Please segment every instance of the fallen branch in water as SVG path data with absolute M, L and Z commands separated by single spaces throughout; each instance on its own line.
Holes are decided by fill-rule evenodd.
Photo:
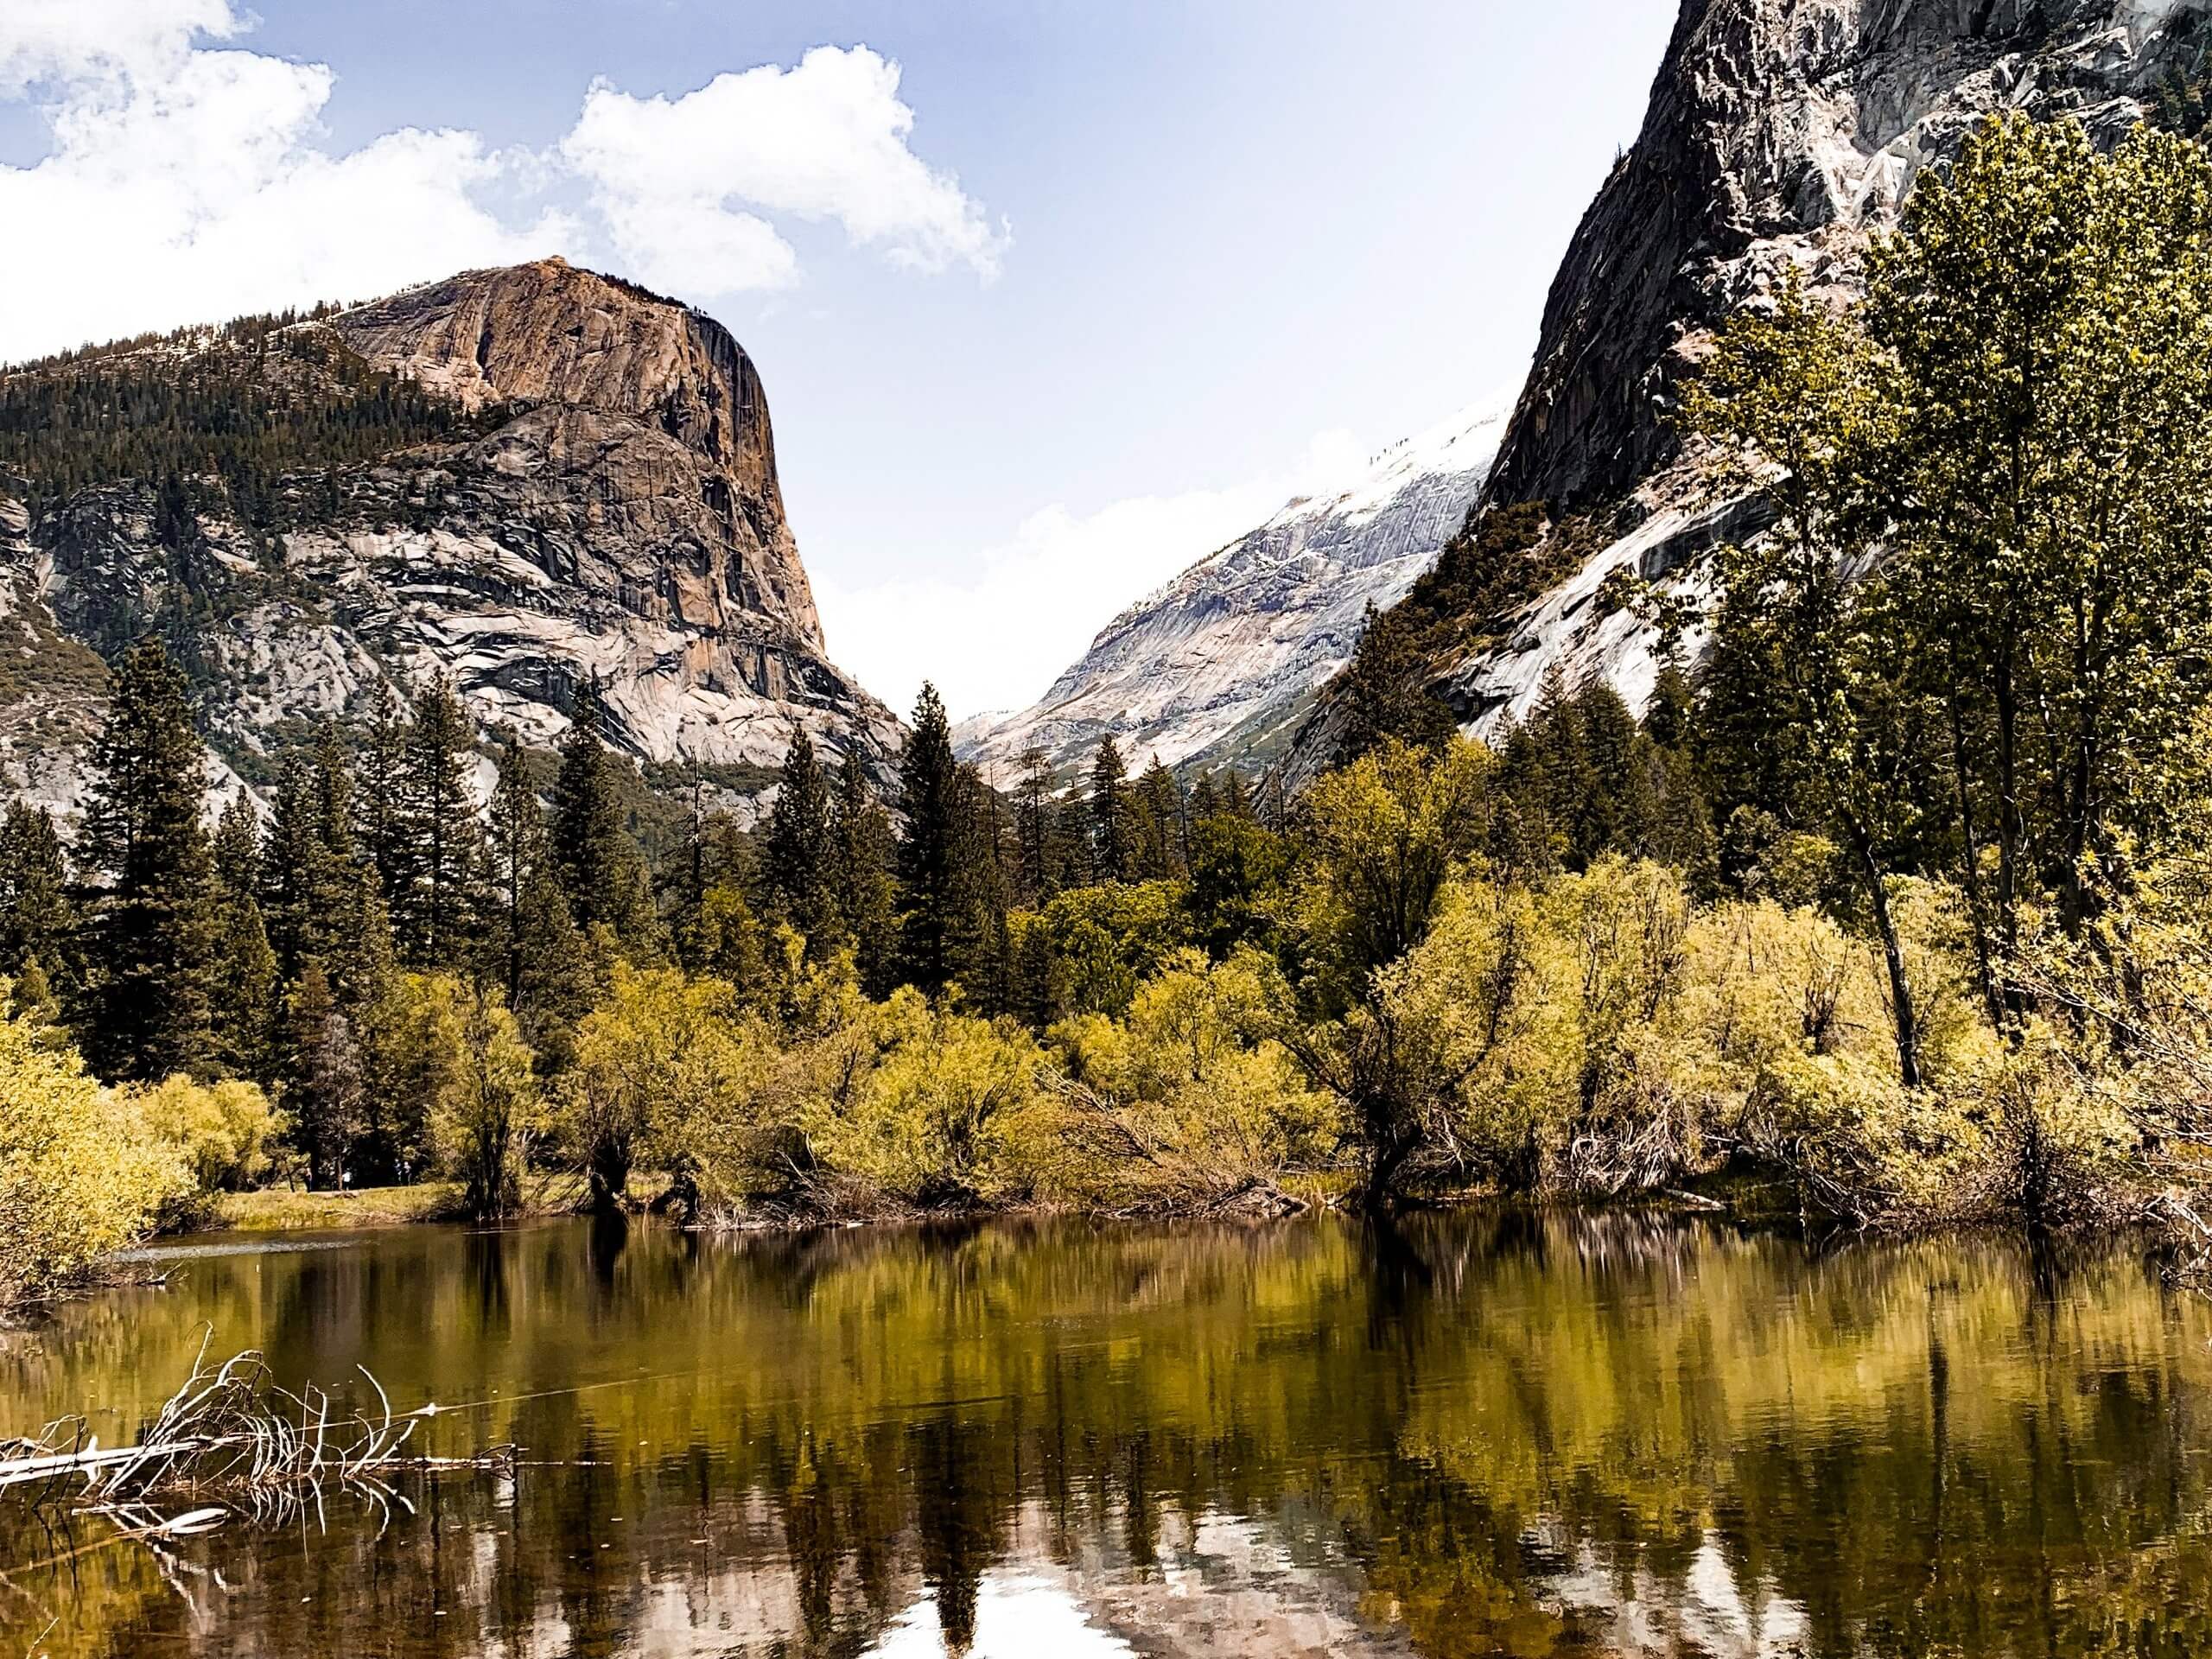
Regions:
M 406 1469 L 505 1467 L 513 1461 L 512 1447 L 477 1458 L 446 1459 L 407 1455 L 415 1430 L 441 1410 L 435 1403 L 398 1414 L 375 1376 L 359 1368 L 377 1402 L 376 1410 L 340 1411 L 327 1390 L 311 1384 L 296 1392 L 277 1386 L 259 1352 L 243 1352 L 210 1368 L 204 1343 L 190 1376 L 132 1446 L 103 1447 L 81 1418 L 61 1420 L 31 1438 L 0 1442 L 0 1493 L 27 1494 L 32 1503 L 60 1501 L 103 1513 L 132 1535 L 175 1537 L 212 1529 L 239 1509 L 258 1518 L 285 1517 L 311 1505 L 319 1512 L 327 1491 L 338 1491 L 365 1500 L 386 1514 L 393 1503 L 413 1508 L 385 1478 Z M 164 1498 L 219 1500 L 166 1517 L 154 1506 Z

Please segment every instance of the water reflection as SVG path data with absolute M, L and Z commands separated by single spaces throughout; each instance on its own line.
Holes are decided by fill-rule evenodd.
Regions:
M 368 1364 L 403 1404 L 438 1400 L 437 1449 L 523 1446 L 517 1474 L 419 1479 L 391 1527 L 339 1506 L 323 1532 L 214 1535 L 164 1557 L 82 1519 L 53 1534 L 19 1510 L 0 1510 L 0 1650 L 71 1655 L 827 1655 L 1792 1654 L 2181 1654 L 2212 1650 L 2212 1319 L 2120 1249 L 2046 1259 L 1974 1241 L 1832 1249 L 1646 1217 L 1429 1217 L 1382 1229 L 1323 1221 L 1263 1229 L 1109 1230 L 1071 1224 L 722 1240 L 582 1222 L 493 1235 L 410 1229 L 323 1249 L 196 1256 L 175 1286 L 68 1306 L 41 1338 L 0 1349 L 0 1420 L 11 1426 L 100 1406 L 102 1434 L 128 1433 L 213 1328 L 216 1347 L 263 1346 L 285 1381 L 333 1380 Z

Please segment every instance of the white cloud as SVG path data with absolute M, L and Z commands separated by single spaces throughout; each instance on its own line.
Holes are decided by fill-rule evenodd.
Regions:
M 760 213 L 840 224 L 854 244 L 880 248 L 893 262 L 933 273 L 964 264 L 988 280 L 997 274 L 1008 238 L 950 174 L 931 169 L 908 147 L 915 114 L 898 96 L 901 68 L 867 48 L 816 48 L 790 70 L 770 65 L 721 76 L 683 97 L 639 99 L 599 81 L 588 92 L 578 123 L 562 142 L 562 154 L 588 181 L 617 247 L 646 282 L 697 295 L 788 286 L 797 279 L 797 255 Z
M 1056 504 L 1029 515 L 1007 542 L 982 554 L 967 576 L 900 580 L 849 588 L 817 571 L 814 581 L 832 658 L 904 715 L 925 678 L 935 683 L 954 718 L 1028 706 L 1086 649 L 1103 623 L 1196 563 L 1265 522 L 1296 494 L 1320 494 L 1344 487 L 1370 465 L 1368 451 L 1346 431 L 1319 435 L 1298 463 L 1278 473 L 1229 487 L 1124 499 L 1084 515 Z
M 1006 243 L 949 175 L 931 171 L 906 146 L 914 115 L 897 97 L 899 69 L 866 48 L 812 50 L 797 67 L 726 75 L 683 99 L 640 100 L 596 85 L 566 141 L 544 153 L 494 150 L 473 130 L 399 129 L 342 154 L 326 148 L 320 123 L 337 79 L 330 67 L 204 43 L 235 37 L 250 25 L 228 0 L 0 0 L 0 99 L 33 99 L 52 129 L 49 153 L 30 166 L 0 165 L 0 216 L 13 250 L 0 316 L 0 363 L 105 338 L 326 299 L 365 297 L 455 270 L 564 251 L 588 261 L 609 242 L 632 275 L 698 296 L 797 283 L 798 258 L 771 216 L 836 219 L 853 240 L 924 270 L 963 263 L 988 276 Z M 493 205 L 584 185 L 598 229 L 556 207 L 538 207 L 519 219 Z
M 0 19 L 0 64 L 41 89 L 54 140 L 48 156 L 30 167 L 0 167 L 0 219 L 26 256 L 10 264 L 9 305 L 0 315 L 0 360 L 137 331 L 333 297 L 359 297 L 470 265 L 507 262 L 552 251 L 572 228 L 554 213 L 518 230 L 501 221 L 475 194 L 498 179 L 503 164 L 473 132 L 397 130 L 345 155 L 330 156 L 313 143 L 335 78 L 328 68 L 239 50 L 191 49 L 194 30 L 228 33 L 238 24 L 224 4 L 93 0 L 92 23 L 39 3 Z
M 0 96 L 12 96 L 31 82 L 79 79 L 92 74 L 139 73 L 172 62 L 197 35 L 226 39 L 245 25 L 227 0 L 10 0 L 0 18 Z

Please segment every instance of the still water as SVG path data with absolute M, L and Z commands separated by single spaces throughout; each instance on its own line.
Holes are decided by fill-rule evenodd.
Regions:
M 2054 1262 L 1993 1242 L 1813 1248 L 1794 1238 L 1644 1217 L 1446 1217 L 1380 1230 L 1328 1219 L 1253 1229 L 1025 1225 L 723 1240 L 563 1223 L 491 1235 L 438 1229 L 180 1251 L 169 1287 L 101 1295 L 0 1346 L 0 1430 L 81 1410 L 108 1441 L 131 1435 L 212 1330 L 214 1351 L 261 1347 L 286 1380 L 337 1382 L 367 1365 L 403 1407 L 437 1400 L 434 1450 L 522 1447 L 518 1470 L 410 1478 L 413 1512 L 380 1517 L 345 1499 L 274 1529 L 237 1525 L 162 1549 L 116 1538 L 105 1522 L 0 1518 L 0 1655 L 1005 1656 L 2212 1654 L 2212 1315 L 2120 1247 Z

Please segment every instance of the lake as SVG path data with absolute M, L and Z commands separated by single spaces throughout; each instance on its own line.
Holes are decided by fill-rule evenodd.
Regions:
M 1660 1217 L 1449 1213 L 1378 1229 L 1332 1217 L 1265 1226 L 1110 1227 L 1064 1223 L 718 1238 L 576 1221 L 488 1234 L 424 1226 L 336 1238 L 209 1239 L 155 1253 L 173 1282 L 79 1300 L 0 1348 L 0 1428 L 83 1411 L 105 1441 L 126 1439 L 185 1374 L 208 1330 L 215 1353 L 257 1346 L 287 1381 L 340 1383 L 367 1366 L 403 1408 L 438 1401 L 430 1449 L 459 1454 L 512 1442 L 516 1468 L 409 1476 L 390 1514 L 333 1493 L 322 1512 L 156 1545 L 118 1539 L 105 1520 L 7 1514 L 0 1530 L 0 1653 L 10 1655 L 1030 1656 L 2202 1654 L 2212 1651 L 2212 1308 L 2165 1289 L 2138 1249 L 2111 1245 L 2049 1256 L 1994 1240 L 1835 1245 Z

